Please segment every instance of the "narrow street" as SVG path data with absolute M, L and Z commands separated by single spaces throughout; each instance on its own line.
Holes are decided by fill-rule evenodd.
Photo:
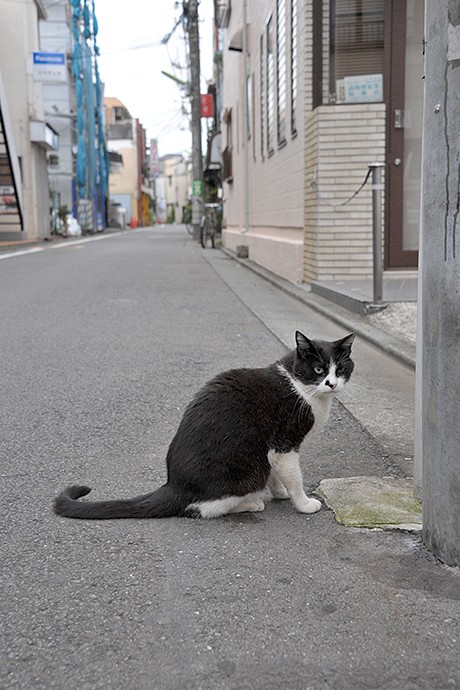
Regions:
M 460 587 L 459 570 L 442 566 L 413 534 L 345 528 L 326 507 L 312 516 L 300 515 L 288 501 L 270 502 L 263 513 L 231 515 L 214 521 L 184 519 L 99 521 L 89 522 L 58 518 L 51 510 L 54 495 L 70 483 L 89 484 L 94 499 L 130 497 L 153 489 L 165 481 L 165 454 L 185 407 L 195 391 L 217 372 L 240 366 L 265 366 L 284 354 L 298 328 L 311 337 L 335 338 L 345 334 L 340 328 L 216 250 L 203 251 L 181 226 L 165 226 L 60 245 L 0 260 L 0 405 L 2 500 L 1 689 L 205 690 L 407 689 L 460 687 L 459 635 Z M 355 347 L 356 370 L 343 405 L 335 402 L 328 426 L 319 438 L 304 444 L 301 454 L 305 485 L 310 492 L 326 477 L 403 475 L 411 471 L 414 373 L 361 340 Z

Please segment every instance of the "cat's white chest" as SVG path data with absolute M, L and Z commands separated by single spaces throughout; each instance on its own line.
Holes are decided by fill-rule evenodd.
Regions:
M 328 419 L 330 412 L 332 400 L 332 395 L 328 393 L 321 395 L 314 394 L 310 392 L 309 387 L 305 386 L 298 380 L 290 375 L 290 374 L 283 366 L 279 366 L 280 373 L 287 378 L 292 387 L 303 400 L 310 405 L 314 418 L 314 424 L 310 432 L 310 436 L 313 433 L 319 433 L 324 427 Z
M 323 429 L 327 422 L 330 412 L 332 400 L 332 396 L 330 395 L 312 398 L 309 401 L 314 417 L 314 425 L 310 433 L 318 433 Z

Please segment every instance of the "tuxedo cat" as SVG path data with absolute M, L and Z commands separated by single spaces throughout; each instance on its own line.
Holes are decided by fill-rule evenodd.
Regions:
M 262 511 L 265 506 L 260 494 L 267 486 L 274 498 L 289 498 L 300 513 L 314 513 L 320 509 L 321 501 L 305 496 L 298 456 L 299 448 L 306 435 L 323 427 L 327 420 L 333 395 L 343 389 L 354 368 L 350 355 L 355 333 L 333 342 L 310 339 L 296 331 L 296 349 L 277 362 L 265 368 L 231 370 L 218 375 L 202 388 L 187 407 L 167 453 L 167 483 L 157 490 L 131 499 L 90 502 L 77 500 L 91 491 L 87 486 L 70 486 L 55 499 L 54 511 L 61 516 L 86 519 L 151 518 L 178 516 L 213 518 L 229 513 Z

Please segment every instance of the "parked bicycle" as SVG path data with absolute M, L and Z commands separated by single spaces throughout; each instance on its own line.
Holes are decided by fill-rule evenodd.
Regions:
M 212 248 L 215 248 L 215 240 L 217 232 L 218 224 L 217 210 L 221 207 L 221 203 L 205 203 L 203 206 L 203 212 L 200 224 L 200 241 L 203 248 L 207 247 L 209 240 Z

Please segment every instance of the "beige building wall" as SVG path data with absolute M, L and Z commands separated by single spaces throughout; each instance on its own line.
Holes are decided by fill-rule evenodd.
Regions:
M 372 237 L 372 190 L 370 180 L 357 196 L 352 197 L 364 181 L 371 163 L 386 163 L 386 106 L 384 102 L 346 102 L 341 93 L 329 95 L 328 73 L 329 61 L 329 2 L 323 2 L 322 31 L 319 46 L 322 53 L 322 84 L 313 84 L 313 0 L 297 1 L 297 133 L 293 134 L 290 127 L 291 89 L 290 67 L 291 47 L 290 15 L 292 4 L 286 0 L 287 20 L 287 102 L 288 118 L 286 143 L 279 147 L 276 138 L 276 48 L 275 53 L 275 145 L 272 153 L 266 153 L 267 93 L 266 36 L 268 19 L 272 16 L 276 30 L 276 0 L 253 0 L 247 3 L 247 13 L 250 90 L 249 116 L 250 138 L 247 142 L 249 162 L 249 219 L 247 229 L 244 209 L 245 183 L 244 164 L 245 142 L 243 112 L 245 72 L 243 53 L 229 50 L 229 43 L 237 44 L 243 25 L 243 0 L 232 0 L 230 20 L 223 37 L 223 110 L 221 114 L 224 168 L 231 152 L 232 182 L 224 182 L 223 243 L 232 250 L 243 244 L 249 248 L 249 258 L 292 282 L 334 281 L 355 278 L 369 279 L 373 276 Z M 314 87 L 322 88 L 324 105 L 313 108 Z M 261 89 L 261 35 L 264 45 L 262 62 L 263 89 Z
M 110 198 L 120 195 L 130 196 L 131 202 L 131 209 L 129 209 L 131 218 L 138 221 L 137 197 L 137 151 L 135 138 L 125 140 L 109 140 L 109 149 L 120 153 L 123 159 L 123 165 L 119 167 L 116 172 L 111 172 L 109 179 L 109 194 Z M 135 137 L 134 124 L 133 122 L 133 136 Z
M 190 181 L 187 175 L 187 165 L 185 160 L 183 160 L 175 167 L 175 185 L 177 205 L 176 204 L 175 221 L 177 223 L 182 223 L 183 210 L 188 204 L 190 193 Z
M 229 26 L 224 35 L 223 59 L 224 81 L 223 104 L 227 119 L 231 112 L 233 184 L 224 183 L 224 218 L 223 241 L 225 246 L 234 250 L 239 245 L 248 245 L 250 259 L 293 282 L 301 282 L 303 274 L 304 141 L 303 136 L 304 102 L 304 67 L 311 58 L 311 52 L 304 40 L 302 3 L 298 3 L 299 11 L 297 36 L 298 42 L 297 87 L 297 134 L 291 133 L 290 112 L 290 75 L 289 64 L 287 71 L 287 108 L 286 143 L 278 147 L 276 132 L 276 112 L 275 117 L 275 142 L 273 154 L 268 155 L 266 144 L 266 92 L 263 99 L 265 105 L 263 116 L 264 145 L 261 151 L 261 124 L 260 41 L 263 34 L 263 79 L 266 80 L 266 26 L 271 15 L 276 25 L 276 1 L 254 0 L 248 3 L 249 74 L 251 82 L 249 112 L 250 138 L 247 142 L 249 159 L 249 231 L 244 234 L 244 130 L 243 125 L 244 69 L 242 53 L 228 50 L 229 42 L 243 24 L 241 1 L 233 3 Z M 223 122 L 223 148 L 229 145 L 227 133 L 228 126 Z M 290 3 L 286 3 L 288 13 Z M 290 45 L 286 53 L 290 55 Z
M 109 177 L 109 198 L 122 204 L 126 209 L 128 222 L 134 221 L 138 225 L 139 217 L 138 201 L 141 197 L 141 189 L 139 188 L 137 138 L 136 120 L 132 118 L 124 103 L 115 97 L 104 97 L 104 103 L 108 128 L 108 138 L 107 145 L 109 150 L 121 154 L 123 163 L 111 171 Z M 130 208 L 126 208 L 128 198 L 129 200 Z M 117 120 L 116 110 L 118 114 Z
M 188 204 L 190 189 L 190 180 L 187 174 L 187 165 L 185 160 L 182 155 L 171 155 L 162 157 L 163 168 L 164 172 L 165 195 L 168 212 L 168 217 L 170 217 L 170 209 L 174 209 L 173 223 L 182 223 L 183 210 Z
M 177 218 L 179 215 L 179 181 L 178 173 L 180 168 L 182 157 L 178 155 L 176 156 L 172 156 L 164 159 L 165 192 L 167 208 L 168 208 L 168 218 L 170 217 L 171 209 L 174 211 L 173 222 L 178 222 Z

